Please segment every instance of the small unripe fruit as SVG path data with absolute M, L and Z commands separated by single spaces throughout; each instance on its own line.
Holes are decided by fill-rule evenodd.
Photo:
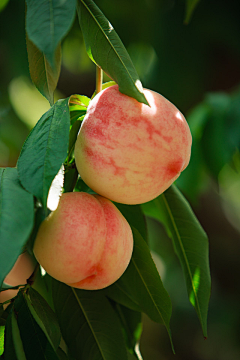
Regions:
M 189 127 L 184 117 L 176 107 L 161 95 L 153 91 L 144 89 L 144 94 L 150 106 L 140 103 L 136 100 L 119 92 L 117 84 L 104 90 L 91 100 L 77 139 L 75 147 L 75 159 L 78 172 L 86 184 L 97 193 L 119 203 L 132 204 L 144 203 L 153 199 L 166 190 L 179 176 L 189 163 L 192 139 Z
M 98 195 L 92 195 L 81 192 L 74 192 L 70 193 L 65 193 L 61 196 L 58 208 L 47 217 L 41 225 L 35 241 L 33 250 L 37 260 L 50 276 L 73 287 L 90 290 L 100 289 L 109 286 L 119 278 L 127 268 L 131 258 L 133 247 L 133 238 L 131 229 L 127 221 L 116 207 L 109 200 Z

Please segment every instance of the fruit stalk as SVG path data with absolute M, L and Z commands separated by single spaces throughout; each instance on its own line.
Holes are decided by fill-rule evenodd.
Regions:
M 102 87 L 103 73 L 102 69 L 98 66 L 96 66 L 96 93 L 97 95 L 100 91 L 101 93 Z

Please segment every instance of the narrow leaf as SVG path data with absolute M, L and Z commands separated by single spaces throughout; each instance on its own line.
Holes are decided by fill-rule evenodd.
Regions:
M 11 315 L 12 330 L 13 344 L 15 349 L 16 355 L 18 360 L 27 360 L 25 355 L 19 329 L 15 315 L 14 310 L 13 312 L 12 310 Z
M 28 302 L 25 297 L 28 296 L 20 291 L 14 303 L 15 312 L 17 313 L 17 322 L 19 329 L 24 351 L 27 359 L 42 360 L 42 359 L 49 360 L 58 360 L 58 357 L 48 340 L 44 333 L 35 321 L 28 306 Z
M 59 347 L 57 350 L 57 354 L 59 358 L 59 360 L 69 360 L 69 358 L 63 350 Z
M 156 199 L 149 203 L 142 205 L 145 213 L 156 218 L 164 224 L 172 239 L 175 251 L 179 259 L 184 272 L 190 302 L 196 310 L 202 327 L 204 336 L 207 337 L 207 320 L 208 306 L 210 295 L 211 283 L 209 265 L 209 259 L 208 238 L 197 219 L 188 203 L 176 186 L 173 185 Z
M 3 353 L 4 349 L 4 338 L 5 326 L 1 326 L 0 324 L 0 357 Z
M 23 186 L 40 200 L 44 206 L 46 206 L 49 189 L 54 178 L 58 172 L 67 155 L 69 136 L 70 119 L 68 107 L 68 98 L 63 100 L 58 100 L 40 119 L 29 135 L 22 148 L 17 166 L 20 179 Z
M 134 98 L 138 101 L 149 105 L 143 93 L 142 85 L 128 53 L 119 37 L 110 23 L 101 11 L 92 0 L 78 0 L 78 12 L 79 20 L 85 43 L 87 52 L 91 60 L 97 64 L 109 76 L 119 85 L 119 91 Z
M 18 257 L 22 253 L 22 248 L 28 239 L 33 228 L 34 216 L 34 205 L 33 196 L 24 189 L 22 187 L 19 181 L 17 170 L 16 168 L 8 168 L 0 171 L 0 288 L 4 279 L 15 263 Z
M 110 360 L 127 360 L 127 354 L 119 321 L 110 304 L 106 297 L 94 291 L 90 291 L 75 289 L 54 280 L 53 283 L 53 295 L 54 305 L 64 339 L 72 355 L 77 360 L 83 359 Z
M 31 286 L 28 293 L 30 299 L 29 303 L 28 301 L 28 296 L 25 297 L 28 302 L 28 306 L 35 320 L 41 328 L 47 337 L 53 348 L 54 348 L 56 351 L 60 343 L 61 335 L 60 328 L 55 314 L 44 298 L 35 290 Z
M 54 101 L 54 92 L 57 86 L 58 81 L 60 73 L 61 65 L 61 46 L 59 45 L 56 49 L 55 54 L 55 58 L 54 67 L 52 67 L 43 52 L 40 51 L 28 37 L 26 37 L 28 57 L 30 75 L 32 80 L 34 84 L 42 95 L 48 100 L 51 106 L 53 105 Z
M 165 324 L 167 330 L 171 341 L 171 335 L 169 326 L 172 309 L 171 302 L 168 294 L 163 285 L 150 253 L 148 246 L 136 229 L 132 228 L 134 237 L 134 248 L 131 262 L 123 275 L 114 285 L 120 288 L 124 292 L 128 294 L 131 299 L 139 305 L 140 309 L 150 317 L 154 321 Z
M 55 53 L 57 47 L 72 25 L 75 16 L 76 8 L 76 0 L 57 0 L 53 1 L 47 0 L 26 0 L 27 7 L 26 20 L 26 29 L 28 37 L 35 45 L 47 58 L 52 68 L 54 69 Z
M 114 308 L 118 315 L 121 323 L 127 347 L 131 354 L 134 354 L 136 345 L 140 338 L 142 331 L 141 313 L 139 312 L 128 309 L 128 308 L 118 304 L 115 304 Z
M 14 316 L 13 312 L 11 312 L 7 320 L 4 337 L 4 359 L 7 360 L 18 360 L 16 355 L 15 346 L 13 340 L 12 321 L 12 317 Z

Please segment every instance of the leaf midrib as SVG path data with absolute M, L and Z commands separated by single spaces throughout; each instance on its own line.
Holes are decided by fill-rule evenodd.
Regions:
M 102 357 L 103 360 L 105 359 L 107 360 L 104 355 L 102 351 L 101 347 L 97 338 L 94 331 L 92 326 L 84 309 L 78 297 L 74 288 L 72 286 L 71 288 L 76 299 L 79 305 L 79 306 L 81 309 L 87 322 L 93 336 L 98 346 L 98 348 Z
M 131 75 L 128 70 L 121 58 L 117 51 L 115 49 L 112 45 L 111 42 L 101 26 L 92 12 L 87 5 L 83 0 L 80 0 L 81 2 L 85 7 L 91 15 L 94 20 L 97 24 L 101 30 L 102 32 L 109 44 L 111 49 L 112 49 L 117 56 L 121 63 L 124 68 L 128 74 L 134 85 L 135 87 L 135 84 L 133 80 Z M 116 35 L 116 32 L 114 28 L 113 27 L 113 31 L 114 31 Z M 109 23 L 110 25 L 110 22 Z
M 196 301 L 198 312 L 200 316 L 201 320 L 202 325 L 203 323 L 203 321 L 199 304 L 197 293 L 195 288 L 191 271 L 186 254 L 185 253 L 181 238 L 180 234 L 179 232 L 171 210 L 168 204 L 165 194 L 162 194 L 162 196 L 171 221 L 173 225 L 176 235 L 178 241 L 184 258 L 187 268 L 192 286 L 194 292 L 194 296 Z

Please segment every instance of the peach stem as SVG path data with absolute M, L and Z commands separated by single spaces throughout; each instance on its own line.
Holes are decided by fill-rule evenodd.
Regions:
M 98 66 L 96 66 L 96 94 L 98 94 L 102 89 L 102 88 L 103 72 L 101 68 Z

